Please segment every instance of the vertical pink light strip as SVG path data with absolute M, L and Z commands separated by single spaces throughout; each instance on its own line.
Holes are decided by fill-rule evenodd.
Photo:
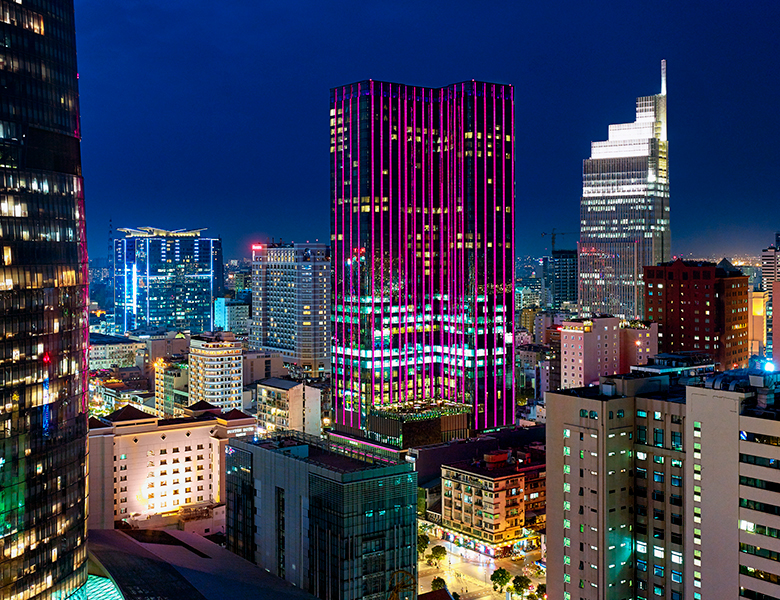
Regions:
M 419 201 L 418 194 L 417 159 L 417 116 L 418 110 L 417 89 L 415 85 L 412 89 L 412 105 L 413 109 L 412 126 L 412 158 L 413 162 L 412 175 L 412 209 L 413 213 L 412 222 L 412 239 L 411 246 L 414 259 L 412 264 L 413 268 L 413 321 L 414 333 L 413 338 L 414 350 L 413 354 L 414 376 L 412 384 L 415 402 L 419 397 L 418 374 L 418 347 L 419 333 L 417 329 L 418 325 L 418 283 L 419 263 L 417 259 L 417 235 L 418 227 L 417 210 Z
M 461 326 L 460 335 L 458 336 L 462 351 L 462 361 L 461 378 L 465 401 L 466 381 L 466 366 L 467 362 L 466 341 L 472 339 L 468 331 L 468 321 L 466 313 L 467 307 L 467 282 L 471 280 L 467 273 L 467 262 L 466 234 L 467 230 L 465 218 L 466 206 L 466 162 L 467 162 L 465 137 L 466 129 L 466 87 L 464 82 L 461 86 L 460 128 L 461 132 L 462 155 L 458 160 L 456 156 L 457 166 L 460 172 L 460 194 L 457 207 L 461 208 L 458 218 L 459 228 L 462 235 L 459 261 L 460 265 L 460 277 L 459 318 Z M 474 410 L 474 421 L 475 429 L 478 428 L 478 411 L 476 389 L 473 394 Z M 469 306 L 469 312 L 475 311 L 475 307 Z
M 385 254 L 385 246 L 384 224 L 385 220 L 384 201 L 384 115 L 385 108 L 384 99 L 384 84 L 380 82 L 380 117 L 379 140 L 380 190 L 380 215 L 379 219 L 380 235 L 380 243 L 379 247 L 380 257 L 380 327 L 381 331 L 380 344 L 381 376 L 380 405 L 383 406 L 385 398 L 384 390 L 385 376 L 385 356 L 384 341 L 385 315 L 384 311 L 385 305 L 385 266 L 384 262 Z
M 341 219 L 340 226 L 334 226 L 336 238 L 334 246 L 338 251 L 339 245 L 338 235 L 341 235 L 341 254 L 335 253 L 336 269 L 341 269 L 341 295 L 338 295 L 338 277 L 336 284 L 336 297 L 341 299 L 341 336 L 336 335 L 336 340 L 339 345 L 338 351 L 341 356 L 342 369 L 340 394 L 337 395 L 337 400 L 340 396 L 342 412 L 341 424 L 346 424 L 346 400 L 345 396 L 346 380 L 346 362 L 345 325 L 346 310 L 344 290 L 345 264 L 344 254 L 345 224 L 345 203 L 346 199 L 344 175 L 344 149 L 345 145 L 344 134 L 344 121 L 345 117 L 344 104 L 345 88 L 341 87 L 341 138 L 340 151 L 337 143 L 335 154 L 341 153 L 341 172 L 340 176 L 341 186 Z M 336 108 L 336 126 L 334 133 L 338 143 L 338 123 L 339 119 L 338 108 L 338 98 L 334 98 L 334 108 Z M 338 162 L 334 159 L 336 170 L 336 186 L 338 186 L 339 177 L 338 170 Z M 337 328 L 339 315 L 337 309 L 336 322 Z M 336 211 L 336 221 L 338 218 L 338 205 Z M 334 303 L 337 308 L 338 303 Z
M 355 219 L 353 210 L 353 221 L 357 220 L 357 239 L 353 238 L 353 247 L 356 251 L 353 260 L 353 265 L 357 262 L 357 314 L 358 326 L 357 333 L 358 359 L 357 361 L 359 410 L 358 413 L 358 428 L 360 428 L 362 423 L 362 416 L 364 408 L 363 404 L 364 400 L 363 395 L 363 371 L 361 361 L 362 357 L 361 334 L 361 325 L 362 313 L 361 309 L 362 299 L 361 273 L 362 261 L 361 247 L 362 249 L 361 220 L 362 216 L 361 207 L 362 198 L 361 191 L 361 178 L 362 168 L 360 150 L 360 118 L 361 84 L 357 83 L 357 121 L 358 125 L 357 146 L 357 161 L 358 165 L 357 172 L 358 181 L 357 192 L 357 219 Z M 355 241 L 358 241 L 355 247 Z
M 501 185 L 502 207 L 501 247 L 503 248 L 502 255 L 502 285 L 503 329 L 503 361 L 502 394 L 504 398 L 504 425 L 508 424 L 507 413 L 507 407 L 509 403 L 507 396 L 507 356 L 509 356 L 507 349 L 506 338 L 508 323 L 507 319 L 506 292 L 506 256 L 507 248 L 506 235 L 507 231 L 506 198 L 506 86 L 501 87 L 501 102 L 502 106 L 501 121 L 502 132 L 501 141 L 501 158 L 502 172 Z M 514 424 L 514 401 L 512 397 L 512 421 Z
M 371 316 L 369 320 L 372 326 L 370 338 L 372 342 L 370 351 L 371 355 L 371 382 L 370 407 L 376 406 L 376 394 L 375 343 L 373 343 L 376 329 L 376 291 L 375 268 L 375 244 L 376 236 L 375 232 L 376 214 L 375 209 L 376 205 L 375 182 L 375 141 L 374 124 L 375 120 L 374 83 L 372 79 L 369 84 L 370 98 L 370 111 L 371 129 L 369 151 L 369 162 L 371 170 L 371 180 L 370 185 L 371 195 L 370 212 L 371 218 L 371 251 L 370 258 L 366 255 L 366 264 L 370 259 L 371 281 L 370 299 L 371 303 Z
M 498 359 L 498 340 L 496 336 L 496 303 L 498 296 L 496 289 L 497 270 L 496 265 L 496 252 L 498 252 L 498 244 L 496 236 L 496 155 L 496 86 L 491 84 L 490 89 L 490 96 L 493 106 L 493 118 L 490 124 L 493 131 L 490 135 L 492 136 L 493 140 L 491 144 L 493 148 L 493 152 L 488 152 L 492 159 L 493 167 L 493 207 L 491 211 L 493 218 L 493 250 L 491 253 L 493 256 L 493 280 L 489 283 L 493 291 L 491 295 L 493 307 L 493 331 L 491 337 L 493 340 L 493 397 L 496 404 L 496 415 L 494 421 L 498 427 L 498 385 L 496 381 L 498 375 L 496 371 Z M 502 420 L 506 420 L 506 405 L 504 405 L 503 416 Z M 487 102 L 487 96 L 485 96 L 485 102 Z
M 488 266 L 487 261 L 488 257 L 487 246 L 487 204 L 488 200 L 487 179 L 487 132 L 486 128 L 487 118 L 486 86 L 483 82 L 482 99 L 483 124 L 482 167 L 482 182 L 483 192 L 480 204 L 483 210 L 483 234 L 481 243 L 483 270 L 482 276 L 483 280 L 483 303 L 482 307 L 483 323 L 483 347 L 485 351 L 483 377 L 483 397 L 485 404 L 485 429 L 488 425 L 488 413 L 487 409 L 488 399 L 488 377 L 487 354 L 488 344 L 487 313 L 487 272 Z M 495 417 L 495 397 L 494 399 L 494 419 Z M 477 96 L 475 90 L 475 105 Z M 475 111 L 475 123 L 476 121 L 476 109 Z
M 342 126 L 341 149 L 342 158 L 341 163 L 341 176 L 342 188 L 341 211 L 342 215 L 341 224 L 341 246 L 340 267 L 342 272 L 341 285 L 341 302 L 342 336 L 341 342 L 343 357 L 342 389 L 343 413 L 342 423 L 346 425 L 346 396 L 347 392 L 348 364 L 351 365 L 351 352 L 347 352 L 347 341 L 349 333 L 347 325 L 347 304 L 346 285 L 347 279 L 345 245 L 348 241 L 346 215 L 347 207 L 347 185 L 345 177 L 346 157 L 348 140 L 346 139 L 345 126 L 347 122 L 347 114 L 345 100 L 347 94 L 346 88 L 342 86 L 341 97 L 341 118 Z
M 354 244 L 354 235 L 353 231 L 354 221 L 354 193 L 353 156 L 352 147 L 353 104 L 354 90 L 350 88 L 349 102 L 350 124 L 349 155 L 350 189 L 350 195 L 349 246 L 348 248 L 350 265 L 348 269 L 349 281 L 350 331 L 350 393 L 352 397 L 352 409 L 350 413 L 350 426 L 354 428 L 355 397 L 354 366 L 355 331 L 354 324 L 354 287 L 353 268 L 351 263 L 352 259 Z M 358 403 L 361 401 L 358 395 Z M 358 369 L 359 367 L 359 356 L 358 358 Z
M 515 319 L 515 304 L 514 300 L 515 280 L 516 271 L 514 267 L 515 247 L 515 154 L 514 150 L 515 146 L 514 93 L 514 87 L 510 87 L 510 120 L 511 124 L 510 128 L 511 136 L 510 144 L 511 162 L 511 207 L 510 211 L 511 219 L 510 223 L 511 231 L 511 245 L 510 264 L 512 280 L 512 285 L 510 299 L 512 322 L 514 327 Z M 515 391 L 516 382 L 515 375 L 514 344 L 514 337 L 513 335 L 512 346 L 512 378 L 509 392 L 512 405 L 512 415 L 514 421 Z

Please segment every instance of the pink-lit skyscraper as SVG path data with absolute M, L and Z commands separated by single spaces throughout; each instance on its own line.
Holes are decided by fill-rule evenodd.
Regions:
M 333 383 L 336 432 L 396 447 L 503 427 L 514 423 L 512 339 L 513 308 L 514 192 L 514 111 L 512 86 L 471 81 L 435 89 L 366 80 L 331 90 L 331 219 L 333 275 Z

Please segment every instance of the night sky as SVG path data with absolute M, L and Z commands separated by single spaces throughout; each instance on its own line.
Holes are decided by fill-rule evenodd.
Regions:
M 780 228 L 780 34 L 780 3 L 775 1 L 573 2 L 406 1 L 302 2 L 171 0 L 75 0 L 83 137 L 82 147 L 90 257 L 106 257 L 109 218 L 115 227 L 208 228 L 208 234 L 223 237 L 226 259 L 250 255 L 250 243 L 272 238 L 299 241 L 329 240 L 329 88 L 368 78 L 432 87 L 472 79 L 513 84 L 516 88 L 517 254 L 541 255 L 550 243 L 544 231 L 576 232 L 558 239 L 557 248 L 574 247 L 578 236 L 582 160 L 589 156 L 591 140 L 606 140 L 608 124 L 634 121 L 635 97 L 660 93 L 660 59 L 667 58 L 672 242 L 673 254 L 719 255 L 758 254 Z

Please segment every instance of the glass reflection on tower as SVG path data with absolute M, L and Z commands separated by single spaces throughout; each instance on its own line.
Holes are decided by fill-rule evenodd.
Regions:
M 80 159 L 80 131 L 73 2 L 65 0 L 19 0 L 1 3 L 0 22 L 3 37 L 0 103 L 0 240 L 3 261 L 0 282 L 1 323 L 0 416 L 0 598 L 65 598 L 83 594 L 86 580 L 86 482 L 87 266 L 83 192 Z
M 336 431 L 395 444 L 372 430 L 366 419 L 378 411 L 431 412 L 468 408 L 471 429 L 486 430 L 514 424 L 512 359 L 514 207 L 514 138 L 513 86 L 471 81 L 436 89 L 367 80 L 331 90 L 331 216 L 333 275 L 333 382 Z

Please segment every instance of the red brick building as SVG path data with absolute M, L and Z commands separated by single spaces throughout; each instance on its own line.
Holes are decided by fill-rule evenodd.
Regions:
M 723 370 L 747 366 L 749 357 L 749 343 L 748 324 L 750 316 L 748 277 L 725 259 L 718 264 L 701 261 L 686 261 L 678 260 L 644 268 L 645 292 L 645 319 L 659 323 L 658 351 L 662 353 L 691 351 L 710 354 L 718 365 L 718 369 Z

